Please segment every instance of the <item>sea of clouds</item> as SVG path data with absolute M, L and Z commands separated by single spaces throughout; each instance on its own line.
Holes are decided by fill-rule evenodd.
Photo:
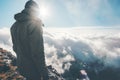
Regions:
M 65 70 L 69 70 L 69 69 L 72 64 L 71 63 L 71 61 L 79 60 L 77 61 L 81 60 L 85 62 L 92 62 L 97 59 L 102 60 L 105 66 L 110 66 L 116 68 L 120 67 L 120 29 L 106 28 L 44 28 L 44 45 L 45 49 L 46 61 L 47 65 L 51 65 L 60 73 L 64 73 Z M 9 28 L 1 28 L 0 31 L 0 47 L 1 47 L 10 51 L 15 55 L 14 51 L 12 49 L 12 43 Z

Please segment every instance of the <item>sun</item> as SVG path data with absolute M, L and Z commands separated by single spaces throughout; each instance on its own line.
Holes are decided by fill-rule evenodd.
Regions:
M 49 7 L 47 6 L 42 6 L 44 5 L 40 6 L 39 15 L 40 18 L 44 19 L 48 19 L 50 17 L 51 13 L 51 11 Z

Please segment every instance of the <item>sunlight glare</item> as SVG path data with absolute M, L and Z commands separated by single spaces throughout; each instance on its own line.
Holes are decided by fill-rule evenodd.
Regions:
M 46 6 L 41 5 L 43 6 L 40 6 L 39 15 L 40 18 L 45 19 L 49 19 L 47 18 L 51 15 L 50 8 Z

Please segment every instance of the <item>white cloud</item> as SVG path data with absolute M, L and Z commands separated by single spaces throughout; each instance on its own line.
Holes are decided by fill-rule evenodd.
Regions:
M 6 27 L 0 29 L 0 47 L 12 52 L 14 54 L 15 56 L 15 54 L 12 49 L 12 43 L 10 35 L 10 31 L 9 28 L 4 28 Z
M 120 30 L 116 29 L 94 29 L 96 28 L 90 29 L 81 29 L 77 28 L 65 29 L 57 29 L 51 28 L 53 29 L 44 29 L 44 42 L 45 47 L 46 61 L 48 65 L 51 65 L 56 68 L 58 72 L 63 73 L 65 69 L 66 70 L 68 70 L 70 68 L 71 64 L 70 62 L 76 60 L 74 59 L 81 60 L 82 60 L 86 62 L 90 62 L 96 60 L 94 59 L 99 59 L 103 61 L 106 67 L 107 66 L 120 67 L 119 60 L 120 62 L 120 45 L 119 40 L 120 42 L 120 35 L 119 37 L 120 31 Z M 4 29 L 0 29 L 0 47 L 2 47 L 8 50 L 13 52 L 12 49 L 12 45 L 10 37 L 9 29 L 7 28 L 2 28 Z
M 0 39 L 1 37 L 0 42 L 6 43 L 4 44 L 9 44 L 10 36 L 9 29 L 7 28 L 4 28 L 0 29 Z
M 47 34 L 48 35 L 44 34 L 45 42 L 46 43 L 53 46 L 53 44 L 55 49 L 56 47 L 56 54 L 59 55 L 60 58 L 63 57 L 65 58 L 64 62 L 66 62 L 66 60 L 68 60 L 67 62 L 75 60 L 74 59 L 75 58 L 81 60 L 89 62 L 94 61 L 96 59 L 101 59 L 99 60 L 105 59 L 103 60 L 105 65 L 105 66 L 109 66 L 120 67 L 119 60 L 120 62 L 120 45 L 119 40 L 120 42 L 120 38 L 119 34 L 120 34 L 119 30 L 115 29 L 104 29 L 100 28 L 96 29 L 97 28 L 89 29 L 82 29 L 76 28 L 78 29 L 67 29 L 63 30 L 57 29 L 59 30 L 53 29 L 52 31 L 48 29 L 49 30 L 45 30 L 45 34 L 46 32 Z M 73 57 L 70 59 L 69 60 L 67 56 L 65 57 L 60 55 L 65 55 L 65 54 L 69 56 L 74 56 L 74 58 Z M 58 60 L 60 60 L 59 57 Z M 119 35 L 116 35 L 117 34 Z

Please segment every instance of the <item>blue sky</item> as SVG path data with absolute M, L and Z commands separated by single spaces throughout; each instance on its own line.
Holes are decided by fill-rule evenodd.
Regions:
M 107 27 L 119 27 L 120 23 L 120 0 L 35 0 L 40 6 L 44 7 L 46 8 L 42 8 L 47 10 L 40 10 L 43 15 L 41 18 L 46 27 L 82 27 L 89 27 L 93 26 L 98 27 L 98 26 Z M 28 0 L 0 0 L 0 27 L 11 27 L 11 25 L 15 22 L 14 18 L 14 14 L 18 13 L 22 10 L 24 9 L 25 2 Z M 44 15 L 45 14 L 47 15 Z

